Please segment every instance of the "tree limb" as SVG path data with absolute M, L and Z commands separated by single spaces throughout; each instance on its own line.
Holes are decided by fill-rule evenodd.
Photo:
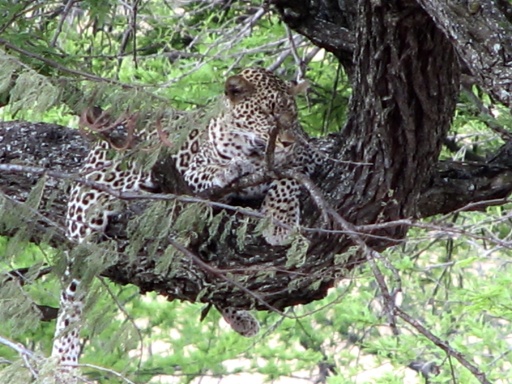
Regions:
M 436 22 L 451 41 L 460 56 L 482 88 L 496 99 L 512 109 L 512 26 L 493 1 L 489 0 L 482 0 L 470 2 L 443 1 L 431 0 L 417 0 Z

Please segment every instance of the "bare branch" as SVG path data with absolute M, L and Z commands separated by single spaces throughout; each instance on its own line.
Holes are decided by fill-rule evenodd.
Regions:
M 16 351 L 24 361 L 25 365 L 35 379 L 38 378 L 38 374 L 37 369 L 33 366 L 40 362 L 42 358 L 34 353 L 34 352 L 30 350 L 25 347 L 20 343 L 16 343 L 9 340 L 1 336 L 0 337 L 0 344 L 6 345 L 8 347 Z
M 76 1 L 77 0 L 68 0 L 61 14 L 61 17 L 58 24 L 53 37 L 50 43 L 50 47 L 55 47 L 56 44 L 59 36 L 61 34 L 63 25 L 66 20 L 71 9 Z

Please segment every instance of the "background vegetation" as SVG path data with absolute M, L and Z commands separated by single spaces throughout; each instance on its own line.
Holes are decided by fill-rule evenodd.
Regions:
M 308 79 L 311 85 L 308 95 L 299 99 L 301 122 L 311 135 L 321 135 L 343 128 L 351 89 L 346 75 L 336 59 L 289 30 L 266 5 L 258 1 L 65 1 L 0 1 L 0 115 L 4 120 L 19 119 L 48 122 L 77 127 L 77 117 L 84 105 L 93 103 L 117 111 L 145 110 L 157 113 L 170 105 L 177 110 L 214 110 L 226 77 L 244 67 L 257 65 L 270 68 L 286 79 Z M 474 383 L 477 379 L 410 326 L 402 322 L 391 327 L 382 308 L 381 293 L 368 266 L 363 266 L 341 281 L 325 300 L 289 309 L 290 319 L 271 313 L 257 313 L 263 330 L 255 339 L 245 339 L 231 331 L 213 310 L 202 323 L 200 304 L 169 302 L 150 294 L 141 297 L 134 286 L 120 287 L 98 278 L 88 299 L 82 363 L 106 368 L 85 367 L 88 377 L 102 383 L 128 382 L 143 383 L 233 383 L 237 382 L 318 383 L 421 383 Z M 478 211 L 458 212 L 417 223 L 404 242 L 385 252 L 380 265 L 393 283 L 397 302 L 429 330 L 472 359 L 492 382 L 512 382 L 512 326 L 510 249 L 512 242 L 510 203 Z M 50 248 L 23 243 L 16 238 L 0 238 L 0 336 L 46 355 L 50 354 L 54 322 L 41 322 L 33 304 L 58 306 L 59 286 L 54 274 L 38 275 L 41 266 L 54 263 L 55 252 Z M 457 114 L 442 156 L 447 159 L 480 158 L 509 138 L 510 114 L 474 86 L 462 89 Z M 0 382 L 23 382 L 22 359 L 14 348 L 0 344 Z M 9 276 L 13 270 L 29 267 L 31 272 L 23 285 Z M 3 212 L 2 222 L 7 222 L 11 214 Z

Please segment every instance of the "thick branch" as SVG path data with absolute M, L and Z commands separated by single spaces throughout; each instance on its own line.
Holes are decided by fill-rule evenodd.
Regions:
M 505 0 L 451 1 L 417 0 L 434 20 L 437 25 L 451 41 L 464 64 L 464 73 L 470 75 L 483 89 L 505 105 L 512 107 L 512 64 L 512 6 Z M 355 50 L 356 12 L 357 0 L 317 0 L 306 2 L 283 0 L 271 0 L 285 22 L 296 31 L 310 39 L 313 43 L 333 53 L 340 61 L 351 76 L 354 67 L 353 54 Z
M 310 39 L 314 44 L 333 53 L 344 66 L 348 73 L 352 73 L 353 63 L 352 58 L 355 48 L 355 36 L 356 2 L 352 1 L 343 1 L 331 0 L 327 1 L 305 2 L 290 0 L 271 0 L 271 2 L 276 8 L 283 20 L 291 28 Z M 346 7 L 340 8 L 341 3 L 346 3 Z
M 341 133 L 311 142 L 312 150 L 321 148 L 326 154 L 324 165 L 312 179 L 315 186 L 342 218 L 357 228 L 361 226 L 451 211 L 472 202 L 507 196 L 512 188 L 510 177 L 510 157 L 506 149 L 489 164 L 442 163 L 436 168 L 440 147 L 449 127 L 459 89 L 457 60 L 452 45 L 426 12 L 414 0 L 389 0 L 385 2 L 362 0 L 360 4 L 356 40 L 354 91 L 348 123 Z M 336 256 L 347 252 L 354 242 L 341 231 L 326 231 L 339 228 L 323 221 L 325 215 L 308 193 L 303 192 L 301 224 L 311 229 L 302 231 L 308 242 L 307 256 L 299 260 L 290 259 L 288 247 L 270 247 L 254 230 L 255 222 L 248 223 L 246 235 L 240 237 L 240 228 L 246 224 L 246 216 L 242 210 L 225 210 L 217 205 L 201 204 L 212 208 L 207 215 L 219 221 L 216 232 L 198 221 L 180 232 L 165 227 L 181 217 L 179 213 L 188 207 L 189 202 L 177 200 L 172 212 L 150 199 L 128 201 L 126 210 L 112 219 L 106 234 L 110 242 L 116 245 L 116 262 L 103 273 L 116 282 L 136 284 L 143 291 L 156 291 L 173 299 L 208 302 L 220 306 L 270 308 L 282 309 L 287 306 L 306 303 L 323 297 L 339 277 L 366 259 L 349 253 L 344 259 Z M 77 134 L 62 127 L 3 123 L 0 135 L 0 155 L 3 163 L 30 166 L 42 166 L 64 172 L 75 172 L 86 151 L 85 141 Z M 34 241 L 50 241 L 61 233 L 66 202 L 65 184 L 49 177 L 40 200 L 28 194 L 39 178 L 33 174 L 6 173 L 5 165 L 0 175 L 0 186 L 3 193 L 18 202 L 28 201 L 46 220 L 34 218 L 27 232 Z M 370 247 L 381 250 L 401 240 L 407 227 L 380 226 L 362 234 Z M 187 192 L 171 160 L 164 157 L 154 170 L 161 189 L 179 194 Z M 143 212 L 162 216 L 155 229 L 154 219 L 144 233 L 137 232 Z M 14 226 L 2 225 L 0 230 L 9 235 L 13 234 Z M 473 181 L 471 188 L 462 189 L 460 179 Z M 453 199 L 455 189 L 461 197 Z M 114 249 L 100 245 L 101 250 Z M 49 233 L 42 229 L 53 226 Z
M 462 59 L 482 88 L 496 99 L 512 109 L 512 26 L 504 14 L 500 12 L 493 0 L 482 0 L 469 2 L 428 0 L 418 0 L 418 1 L 450 39 Z
M 512 153 L 505 147 L 491 164 L 445 163 L 440 163 L 432 177 L 425 182 L 418 209 L 422 217 L 438 213 L 445 213 L 462 207 L 471 202 L 485 201 L 490 198 L 505 197 L 512 191 L 511 169 L 507 164 L 512 164 Z M 40 164 L 44 162 L 48 169 L 58 169 L 64 172 L 76 172 L 78 156 L 85 155 L 86 143 L 74 130 L 52 125 L 20 123 L 1 123 L 0 128 L 1 135 L 4 139 L 1 143 L 2 162 L 5 167 L 8 157 L 10 163 Z M 138 267 L 144 265 L 144 273 L 136 269 L 137 265 L 128 265 L 125 261 L 106 271 L 106 275 L 121 283 L 133 283 L 139 285 L 143 291 L 155 290 L 163 293 L 176 292 L 171 296 L 183 299 L 190 299 L 201 286 L 200 280 L 205 277 L 205 272 L 192 266 L 185 280 L 171 281 L 153 270 L 154 262 L 143 250 L 139 254 Z M 63 189 L 54 197 L 50 198 L 63 183 L 48 178 L 47 187 L 40 211 L 44 215 L 60 225 L 64 222 L 66 195 Z M 37 180 L 37 176 L 1 171 L 0 176 L 0 187 L 3 192 L 21 201 L 28 195 Z M 40 221 L 41 225 L 35 225 L 37 219 L 31 219 L 31 240 L 39 242 L 43 239 L 55 238 L 54 245 L 63 245 L 62 231 L 56 231 L 48 222 Z M 317 260 L 306 264 L 289 276 L 296 277 L 325 272 L 326 271 Z M 308 292 L 302 296 L 279 300 L 282 306 L 309 301 L 322 296 L 321 292 Z M 227 266 L 231 269 L 252 268 L 258 265 L 258 259 L 248 260 L 235 259 Z M 120 218 L 119 224 L 125 228 L 129 215 Z M 197 276 L 197 287 L 189 286 L 193 276 Z M 276 250 L 267 247 L 268 256 L 272 257 Z M 268 263 L 258 268 L 270 270 L 272 264 Z M 2 235 L 12 235 L 13 231 L 7 231 L 2 227 Z M 20 206 L 10 206 L 20 212 Z M 464 185 L 474 185 L 474 188 L 465 188 Z M 275 280 L 276 287 L 283 283 Z M 8 147 L 10 155 L 6 157 Z M 265 261 L 265 254 L 260 258 Z M 67 137 L 67 141 L 60 140 Z

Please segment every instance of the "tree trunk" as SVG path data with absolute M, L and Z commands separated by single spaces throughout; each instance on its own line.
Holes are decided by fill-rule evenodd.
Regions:
M 367 226 L 452 211 L 470 202 L 507 196 L 512 189 L 509 151 L 505 148 L 492 164 L 472 164 L 438 163 L 440 148 L 453 116 L 459 87 L 459 66 L 453 45 L 427 12 L 414 0 L 360 0 L 358 10 L 357 29 L 354 35 L 353 92 L 348 122 L 340 132 L 310 143 L 328 153 L 324 165 L 312 179 L 328 204 L 347 221 L 355 225 L 370 246 L 381 250 L 394 244 L 405 236 L 408 227 L 402 225 L 377 226 L 372 229 Z M 249 222 L 245 233 L 246 211 L 221 209 L 218 205 L 208 211 L 207 202 L 193 207 L 196 218 L 185 219 L 190 201 L 169 195 L 153 195 L 153 199 L 129 199 L 126 211 L 114 219 L 106 232 L 110 241 L 100 245 L 105 250 L 115 246 L 119 252 L 103 274 L 119 284 L 133 283 L 143 291 L 156 291 L 172 299 L 199 301 L 241 308 L 278 309 L 323 298 L 338 279 L 364 260 L 352 252 L 353 242 L 341 231 L 327 231 L 339 229 L 318 206 L 308 192 L 304 192 L 301 226 L 308 242 L 307 253 L 301 254 L 304 244 L 299 242 L 290 247 L 270 247 L 254 230 L 255 220 Z M 14 125 L 11 129 L 2 128 L 0 154 L 7 165 L 0 175 L 0 188 L 13 200 L 3 200 L 4 208 L 20 210 L 20 202 L 28 199 L 28 191 L 37 180 L 36 170 L 22 178 L 5 173 L 10 164 L 35 165 L 46 158 L 46 167 L 57 171 L 76 172 L 77 159 L 85 156 L 84 141 L 75 133 L 56 127 L 34 128 Z M 33 216 L 26 234 L 33 241 L 48 241 L 61 248 L 67 246 L 62 232 L 65 200 L 64 193 L 52 195 L 56 187 L 65 188 L 51 181 L 64 175 L 54 174 L 48 180 L 39 209 L 45 217 Z M 154 170 L 163 190 L 183 192 L 171 160 L 163 158 Z M 460 180 L 470 178 L 473 188 L 462 191 Z M 16 229 L 2 224 L 0 233 L 12 235 Z M 179 225 L 165 227 L 171 218 L 176 223 L 184 223 L 179 231 Z M 282 14 L 287 14 L 284 2 L 277 2 Z M 340 59 L 348 62 L 343 50 L 340 46 Z M 146 222 L 159 223 L 139 230 Z M 335 19 L 331 17 L 329 27 L 334 29 Z

